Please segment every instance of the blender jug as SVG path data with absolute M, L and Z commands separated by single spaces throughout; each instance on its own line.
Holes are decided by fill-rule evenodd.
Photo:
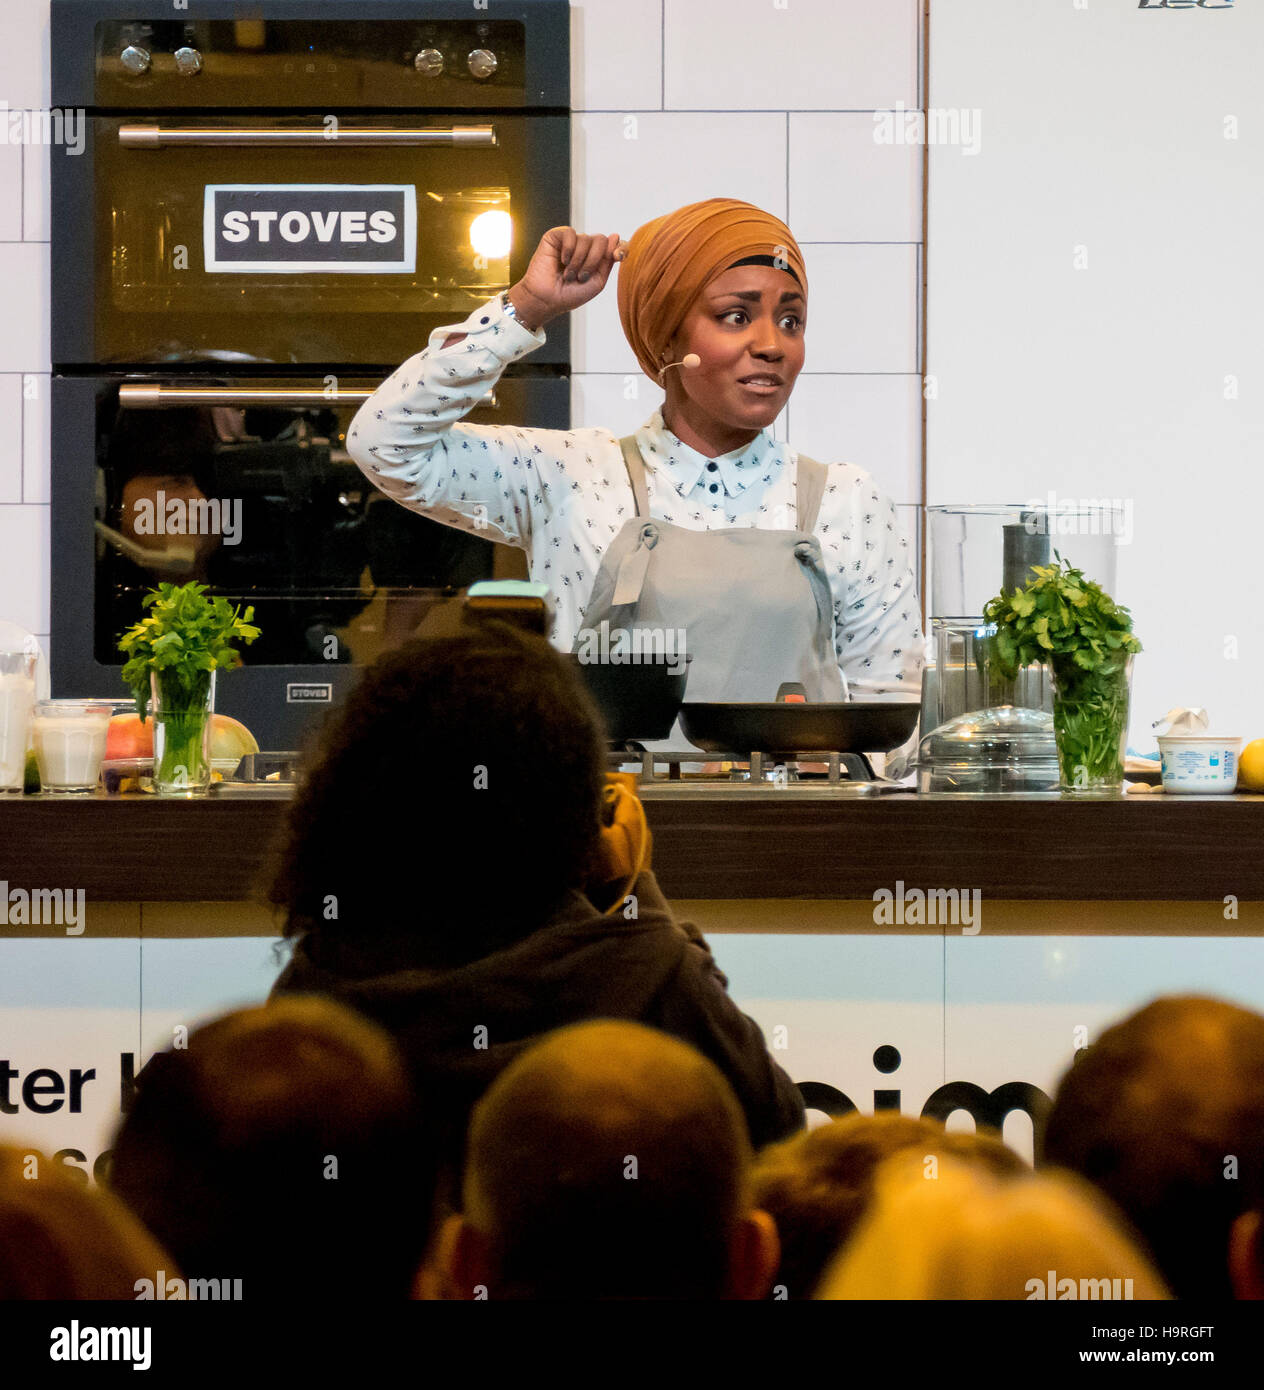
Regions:
M 923 672 L 919 789 L 923 790 L 1040 791 L 1057 788 L 1058 774 L 1052 727 L 1052 683 L 1047 665 L 1028 665 L 1009 677 L 998 668 L 992 643 L 995 627 L 984 622 L 982 609 L 997 593 L 1027 587 L 1035 566 L 1056 563 L 1060 556 L 1113 593 L 1115 583 L 1116 537 L 1121 534 L 1117 509 L 1107 504 L 1061 506 L 1051 503 L 947 505 L 928 507 L 931 577 L 929 612 L 934 660 Z

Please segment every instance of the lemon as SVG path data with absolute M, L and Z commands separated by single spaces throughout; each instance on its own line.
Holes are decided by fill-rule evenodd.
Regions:
M 1242 749 L 1239 761 L 1239 772 L 1238 785 L 1241 790 L 1264 792 L 1264 738 L 1253 740 Z

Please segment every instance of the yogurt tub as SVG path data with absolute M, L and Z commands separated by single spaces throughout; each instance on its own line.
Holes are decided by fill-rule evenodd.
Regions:
M 1160 749 L 1162 785 L 1165 793 L 1186 794 L 1230 794 L 1236 788 L 1238 760 L 1242 739 L 1208 735 L 1179 734 L 1159 736 L 1157 741 Z

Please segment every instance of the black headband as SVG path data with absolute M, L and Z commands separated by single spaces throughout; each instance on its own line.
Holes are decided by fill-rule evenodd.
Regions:
M 795 272 L 784 258 L 778 259 L 768 255 L 752 255 L 732 263 L 727 269 L 734 268 L 745 265 L 764 265 L 786 271 L 801 285 L 799 278 Z

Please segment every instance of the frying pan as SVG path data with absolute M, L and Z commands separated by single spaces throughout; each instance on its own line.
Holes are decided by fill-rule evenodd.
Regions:
M 679 710 L 681 729 L 692 744 L 708 752 L 726 753 L 889 752 L 903 745 L 912 734 L 920 715 L 920 703 L 911 701 L 793 703 L 780 701 L 741 703 L 682 703 Z
M 568 656 L 604 718 L 608 739 L 617 745 L 633 740 L 661 740 L 670 737 L 686 689 L 688 666 L 678 674 L 673 672 L 674 662 L 605 663 L 581 661 L 576 653 Z

